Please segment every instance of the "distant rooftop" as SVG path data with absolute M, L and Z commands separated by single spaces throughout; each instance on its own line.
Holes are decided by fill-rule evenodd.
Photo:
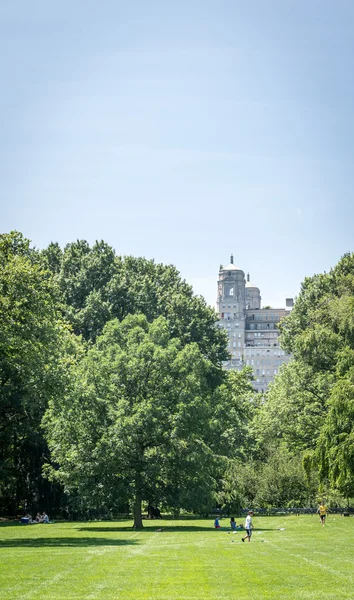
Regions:
M 230 263 L 228 266 L 224 267 L 222 265 L 220 266 L 220 270 L 227 271 L 242 271 L 242 269 L 241 269 L 234 264 L 234 261 L 233 254 L 231 254 L 230 259 Z
M 246 286 L 244 287 L 249 288 L 260 289 L 256 285 L 250 282 L 250 275 L 248 272 L 247 277 Z

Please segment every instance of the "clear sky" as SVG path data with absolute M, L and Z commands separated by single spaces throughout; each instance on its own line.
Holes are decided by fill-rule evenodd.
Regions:
M 194 289 L 214 305 L 219 264 L 227 264 L 232 251 L 236 262 L 260 288 L 264 304 L 283 307 L 285 296 L 296 296 L 304 276 L 330 269 L 345 251 L 353 251 L 354 185 L 354 6 L 353 0 L 178 0 L 124 0 L 13 0 L 0 3 L 0 176 L 0 231 L 21 230 L 39 249 L 56 240 L 62 245 L 82 237 L 90 242 L 103 238 L 121 254 L 143 255 L 163 263 L 174 263 Z

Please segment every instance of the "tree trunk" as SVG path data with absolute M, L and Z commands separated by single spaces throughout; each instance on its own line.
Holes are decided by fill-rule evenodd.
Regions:
M 136 529 L 140 529 L 143 528 L 142 517 L 142 500 L 140 491 L 137 491 L 135 496 L 134 507 L 134 523 L 133 527 Z
M 137 469 L 135 476 L 135 489 L 134 512 L 134 523 L 133 527 L 136 529 L 140 529 L 143 528 L 142 517 L 142 480 L 141 476 L 140 469 Z

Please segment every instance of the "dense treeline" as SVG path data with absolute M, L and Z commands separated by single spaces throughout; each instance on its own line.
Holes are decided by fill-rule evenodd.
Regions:
M 242 421 L 248 410 L 252 391 L 249 371 L 228 378 L 220 366 L 227 356 L 225 334 L 215 327 L 216 315 L 180 276 L 175 268 L 141 258 L 120 257 L 103 241 L 90 246 L 82 240 L 68 245 L 63 250 L 55 243 L 39 253 L 20 233 L 1 235 L 0 315 L 1 319 L 1 474 L 0 495 L 1 511 L 14 513 L 27 507 L 82 514 L 88 510 L 106 512 L 135 508 L 136 524 L 140 525 L 142 501 L 163 503 L 177 512 L 182 508 L 190 510 L 206 508 L 215 502 L 225 461 L 234 459 L 241 450 L 234 448 L 234 439 L 246 439 Z
M 291 313 L 281 324 L 281 346 L 293 355 L 293 360 L 283 368 L 268 392 L 266 401 L 261 407 L 255 421 L 260 451 L 272 451 L 273 457 L 288 453 L 302 465 L 308 483 L 319 496 L 325 496 L 334 503 L 354 497 L 354 254 L 346 254 L 330 272 L 304 279 L 299 296 Z
M 252 390 L 250 370 L 224 372 L 221 362 L 227 358 L 226 334 L 216 327 L 216 313 L 181 279 L 177 269 L 142 258 L 120 257 L 103 241 L 92 246 L 81 240 L 62 248 L 53 243 L 39 252 L 19 233 L 13 232 L 0 236 L 0 509 L 3 514 L 14 514 L 27 508 L 72 516 L 133 512 L 136 526 L 140 528 L 143 503 L 156 504 L 177 514 L 182 510 L 202 512 L 217 504 L 236 512 L 240 506 L 303 505 L 315 502 L 317 495 L 323 493 L 334 502 L 354 495 L 354 444 L 353 440 L 354 372 L 354 255 L 346 255 L 330 273 L 306 279 L 291 315 L 281 324 L 283 346 L 295 358 L 284 366 L 264 399 Z

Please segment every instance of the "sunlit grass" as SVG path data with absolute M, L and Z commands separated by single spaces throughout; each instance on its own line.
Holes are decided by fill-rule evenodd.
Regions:
M 251 543 L 241 543 L 241 531 L 234 534 L 224 530 L 214 531 L 212 520 L 146 521 L 144 530 L 139 532 L 132 530 L 130 521 L 75 523 L 58 523 L 51 525 L 36 525 L 0 524 L 0 600 L 20 599 L 149 599 L 153 600 L 218 599 L 343 599 L 354 600 L 354 519 L 329 515 L 326 527 L 322 528 L 316 516 L 258 517 L 254 516 L 255 529 Z M 220 523 L 229 525 L 227 518 Z

